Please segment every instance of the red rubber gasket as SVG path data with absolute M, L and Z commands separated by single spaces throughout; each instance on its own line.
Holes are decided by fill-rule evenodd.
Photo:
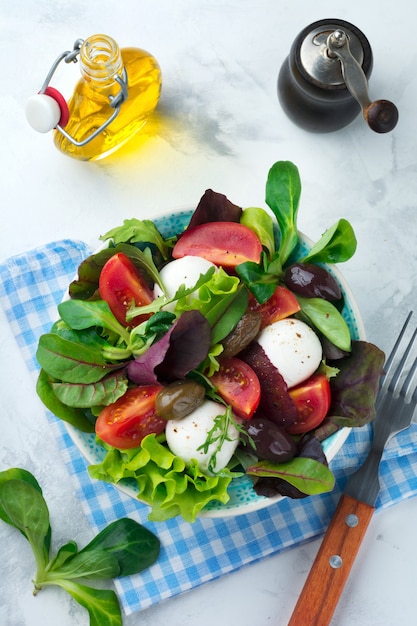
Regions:
M 58 122 L 61 127 L 65 127 L 69 120 L 69 111 L 67 103 L 63 95 L 56 89 L 54 87 L 48 86 L 45 90 L 45 94 L 54 99 L 58 104 L 61 112 L 61 116 L 59 122 Z

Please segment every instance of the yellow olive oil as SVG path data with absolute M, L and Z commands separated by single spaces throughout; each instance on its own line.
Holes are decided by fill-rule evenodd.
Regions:
M 161 71 L 156 59 L 146 51 L 136 48 L 120 48 L 113 39 L 105 35 L 95 35 L 83 42 L 80 51 L 80 62 L 81 76 L 68 103 L 69 113 L 69 121 L 63 130 L 76 142 L 86 144 L 80 146 L 75 144 L 57 129 L 55 133 L 54 141 L 57 148 L 69 156 L 83 160 L 97 160 L 112 153 L 127 142 L 138 133 L 158 104 L 161 88 Z M 123 89 L 120 83 L 127 78 L 127 97 L 121 102 L 119 112 L 110 124 L 89 141 L 85 141 L 114 115 L 116 108 L 111 106 L 114 99 L 118 100 Z

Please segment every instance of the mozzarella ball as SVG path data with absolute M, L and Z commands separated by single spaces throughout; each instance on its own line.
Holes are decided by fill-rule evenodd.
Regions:
M 193 459 L 197 461 L 202 472 L 211 475 L 208 467 L 210 459 L 216 448 L 216 443 L 209 445 L 207 452 L 199 448 L 206 442 L 209 431 L 213 428 L 215 417 L 225 413 L 227 407 L 211 400 L 205 400 L 203 404 L 186 417 L 180 420 L 168 420 L 166 427 L 166 438 L 168 446 L 172 453 L 178 456 L 188 463 Z M 217 453 L 214 468 L 214 473 L 218 472 L 226 466 L 232 457 L 239 443 L 239 433 L 234 425 L 230 424 L 228 430 L 228 440 L 225 440 L 221 448 Z M 220 434 L 216 431 L 215 435 Z
M 320 365 L 322 358 L 322 349 L 321 344 L 316 334 L 305 322 L 292 318 L 285 318 L 265 327 L 257 337 L 258 342 L 264 350 L 269 359 L 283 377 L 288 387 L 290 388 L 308 379 Z
M 166 290 L 166 294 L 168 299 L 173 297 L 181 285 L 185 285 L 186 288 L 190 288 L 196 284 L 201 274 L 205 274 L 211 267 L 216 267 L 213 263 L 201 257 L 193 256 L 188 255 L 182 258 L 174 260 L 166 264 L 160 271 L 160 276 Z M 164 294 L 158 284 L 154 285 L 154 294 L 155 298 Z M 165 306 L 164 309 L 173 311 L 175 307 L 175 302 Z

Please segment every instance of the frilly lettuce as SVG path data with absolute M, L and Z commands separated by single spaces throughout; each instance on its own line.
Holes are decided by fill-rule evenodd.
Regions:
M 163 521 L 181 515 L 186 522 L 194 522 L 199 512 L 210 502 L 215 500 L 225 504 L 230 499 L 227 490 L 233 475 L 207 476 L 200 471 L 196 462 L 187 466 L 181 458 L 172 454 L 168 448 L 159 442 L 153 433 L 143 439 L 140 447 L 128 450 L 119 450 L 106 445 L 107 453 L 101 464 L 89 466 L 88 470 L 91 477 L 100 480 L 118 484 L 123 478 L 134 480 L 138 489 L 138 498 L 150 505 L 152 509 L 148 517 L 150 521 Z

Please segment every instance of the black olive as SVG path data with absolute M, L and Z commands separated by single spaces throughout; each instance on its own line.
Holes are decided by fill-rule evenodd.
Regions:
M 264 460 L 268 460 L 275 463 L 282 463 L 291 460 L 295 455 L 297 451 L 297 447 L 293 438 L 283 429 L 270 420 L 260 417 L 254 417 L 243 425 L 247 433 L 252 439 L 255 446 L 256 453 L 259 458 Z
M 284 280 L 285 286 L 295 293 L 307 297 L 317 297 L 322 298 L 328 301 L 335 301 L 341 298 L 341 290 L 336 280 L 325 268 L 311 263 L 300 263 L 291 264 L 285 271 Z

